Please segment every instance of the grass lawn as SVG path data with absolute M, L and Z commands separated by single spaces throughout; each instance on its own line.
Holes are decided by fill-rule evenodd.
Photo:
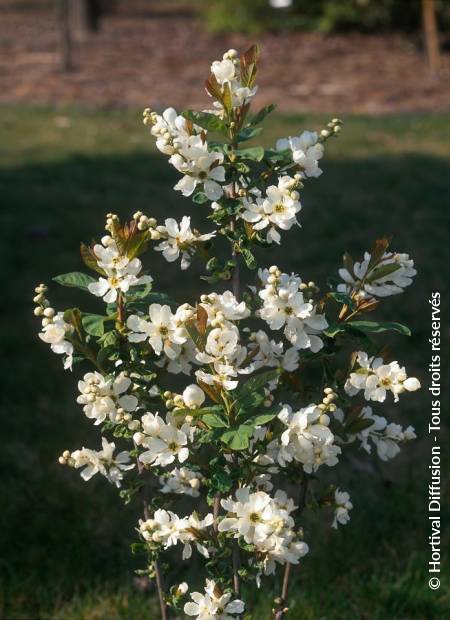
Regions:
M 100 479 L 84 484 L 76 473 L 56 464 L 63 449 L 95 444 L 96 432 L 75 403 L 76 382 L 83 368 L 64 374 L 60 360 L 36 336 L 40 324 L 32 315 L 34 285 L 54 275 L 83 268 L 77 256 L 78 241 L 101 236 L 105 212 L 113 211 L 124 217 L 139 209 L 160 219 L 189 212 L 198 224 L 205 208 L 187 201 L 171 190 L 177 175 L 155 149 L 137 111 L 58 109 L 1 107 L 0 158 L 2 244 L 0 248 L 4 292 L 0 299 L 2 319 L 2 412 L 0 566 L 0 617 L 5 619 L 112 620 L 157 620 L 154 593 L 138 592 L 132 578 L 141 558 L 130 558 L 129 545 L 135 538 L 136 508 L 123 506 L 114 489 Z M 427 381 L 430 291 L 446 291 L 450 258 L 450 114 L 378 118 L 346 117 L 341 137 L 328 145 L 322 178 L 309 181 L 303 192 L 302 228 L 285 233 L 283 248 L 274 248 L 269 261 L 324 285 L 327 276 L 335 275 L 345 249 L 358 257 L 379 235 L 394 235 L 393 248 L 411 253 L 420 271 L 415 284 L 402 296 L 387 300 L 380 315 L 409 325 L 413 332 L 411 339 L 392 338 L 392 346 L 411 374 L 422 379 L 423 391 L 383 410 L 394 420 L 413 423 L 420 438 L 384 467 L 357 453 L 335 480 L 351 493 L 355 507 L 350 524 L 336 533 L 312 516 L 304 526 L 311 551 L 294 577 L 292 620 L 443 620 L 450 617 L 449 571 L 442 575 L 442 588 L 434 593 L 427 588 L 428 530 L 426 503 L 429 448 L 426 432 L 430 408 Z M 195 266 L 184 276 L 155 253 L 150 269 L 164 292 L 176 286 L 178 301 L 193 300 L 204 287 Z M 326 118 L 275 115 L 263 136 L 268 145 L 277 137 L 321 126 Z M 49 295 L 57 307 L 90 303 L 92 312 L 100 308 L 95 299 L 53 285 Z M 254 620 L 270 618 L 270 605 L 253 591 L 243 597 L 260 601 Z M 185 569 L 177 565 L 169 579 L 182 580 Z M 448 524 L 448 508 L 442 523 Z

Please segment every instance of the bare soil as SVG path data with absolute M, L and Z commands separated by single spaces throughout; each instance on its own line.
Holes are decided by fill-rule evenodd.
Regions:
M 120 4 L 116 12 L 103 17 L 100 31 L 73 45 L 74 70 L 65 74 L 60 67 L 59 32 L 52 5 L 36 2 L 33 9 L 20 7 L 12 3 L 0 5 L 0 102 L 48 104 L 83 104 L 98 107 L 149 106 L 157 108 L 170 104 L 178 108 L 207 105 L 207 98 L 201 86 L 208 72 L 209 62 L 231 47 L 242 50 L 254 41 L 243 35 L 211 35 L 206 32 L 202 23 L 194 14 L 180 10 L 157 9 L 162 3 L 130 2 Z M 261 105 L 278 100 L 280 110 L 300 112 L 365 113 L 373 114 L 393 112 L 434 111 L 450 109 L 450 53 L 443 54 L 440 78 L 431 75 L 423 52 L 415 42 L 402 35 L 382 35 L 370 36 L 359 34 L 324 36 L 314 33 L 288 34 L 265 34 L 258 38 L 263 50 L 259 81 L 260 89 L 258 100 Z

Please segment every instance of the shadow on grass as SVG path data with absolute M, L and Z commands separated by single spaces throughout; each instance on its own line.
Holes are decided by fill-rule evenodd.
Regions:
M 83 268 L 77 256 L 78 241 L 101 236 L 105 213 L 111 211 L 125 218 L 138 209 L 160 220 L 188 213 L 203 232 L 213 229 L 204 219 L 208 209 L 180 197 L 171 189 L 177 178 L 161 157 L 138 152 L 130 157 L 72 157 L 57 163 L 1 169 L 3 194 L 2 229 L 7 241 L 0 246 L 0 256 L 8 294 L 1 297 L 0 307 L 5 325 L 2 347 L 3 358 L 2 423 L 5 438 L 0 455 L 1 470 L 0 491 L 3 501 L 0 530 L 4 617 L 50 613 L 57 605 L 61 607 L 77 592 L 95 602 L 94 583 L 112 593 L 116 583 L 131 582 L 132 568 L 141 565 L 141 558 L 130 559 L 129 544 L 134 540 L 135 507 L 123 507 L 114 489 L 97 480 L 84 486 L 76 474 L 56 465 L 61 450 L 92 444 L 97 434 L 75 405 L 76 381 L 83 369 L 75 367 L 73 374 L 63 373 L 61 363 L 37 339 L 38 322 L 32 317 L 33 286 L 40 281 L 49 282 L 52 275 Z M 393 249 L 410 252 L 420 270 L 415 284 L 403 296 L 387 300 L 381 316 L 408 324 L 414 332 L 412 339 L 394 339 L 396 356 L 426 383 L 429 320 L 428 299 L 431 290 L 446 290 L 450 249 L 448 244 L 450 187 L 450 161 L 428 156 L 408 156 L 325 161 L 323 178 L 309 181 L 302 193 L 303 211 L 299 214 L 303 229 L 285 232 L 283 246 L 270 251 L 270 261 L 325 286 L 326 277 L 335 275 L 344 249 L 360 256 L 379 235 L 394 236 Z M 427 590 L 427 537 L 425 512 L 428 396 L 426 391 L 388 411 L 393 419 L 415 423 L 420 437 L 415 446 L 405 448 L 404 455 L 377 474 L 347 468 L 343 476 L 356 501 L 351 524 L 337 535 L 308 520 L 307 536 L 312 551 L 302 566 L 296 616 L 303 619 L 365 618 L 370 619 L 444 618 L 448 598 L 431 597 Z M 193 300 L 207 286 L 199 281 L 200 266 L 195 266 L 180 279 L 177 266 L 166 264 L 158 253 L 143 258 L 162 291 L 175 288 L 178 301 Z M 94 298 L 54 286 L 49 295 L 58 308 L 79 304 L 94 311 L 101 307 Z M 61 617 L 102 618 L 69 606 Z M 142 609 L 137 610 L 116 617 L 142 618 Z M 115 618 L 109 610 L 104 617 Z

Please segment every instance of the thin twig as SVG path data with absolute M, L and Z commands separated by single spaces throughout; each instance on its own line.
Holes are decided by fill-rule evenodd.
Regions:
M 159 563 L 157 559 L 154 562 L 154 568 L 158 593 L 161 615 L 161 620 L 167 620 L 169 619 L 167 607 L 165 600 L 164 593 L 164 585 Z
M 214 531 L 217 532 L 218 530 L 218 519 L 220 508 L 221 495 L 218 491 L 215 496 L 214 498 L 213 509 L 213 520 L 214 518 L 213 527 Z
M 164 584 L 159 563 L 156 559 L 153 564 L 160 608 L 161 614 L 161 620 L 169 620 L 167 606 L 165 601 Z M 149 499 L 148 488 L 145 482 L 141 489 L 143 500 L 143 512 L 145 520 L 149 519 L 148 503 Z M 138 457 L 136 459 L 139 475 L 143 475 L 146 469 Z
M 287 611 L 286 604 L 289 591 L 289 581 L 291 573 L 291 564 L 286 562 L 283 579 L 282 589 L 277 608 L 274 612 L 275 620 L 281 620 Z M 309 480 L 305 473 L 303 473 L 302 483 L 300 489 L 299 505 L 298 510 L 298 515 L 301 515 L 305 507 Z

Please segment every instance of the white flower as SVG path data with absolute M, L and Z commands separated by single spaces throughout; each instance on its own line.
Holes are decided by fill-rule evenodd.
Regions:
M 276 149 L 280 151 L 290 149 L 292 152 L 292 157 L 294 162 L 301 166 L 306 177 L 317 177 L 321 175 L 322 171 L 319 167 L 318 161 L 322 158 L 324 150 L 323 145 L 318 140 L 318 134 L 315 132 L 305 131 L 298 137 L 291 137 L 283 139 L 279 139 L 276 143 Z
M 372 424 L 356 434 L 349 436 L 348 442 L 350 443 L 356 440 L 360 442 L 362 448 L 369 454 L 372 452 L 372 443 L 375 445 L 378 456 L 381 460 L 386 461 L 395 457 L 400 451 L 400 445 L 416 438 L 416 434 L 413 427 L 409 426 L 404 429 L 398 424 L 392 423 L 388 423 L 384 417 L 374 414 L 370 405 L 362 408 L 361 413 L 358 419 L 366 420 L 370 420 Z M 338 408 L 335 413 L 335 417 L 342 423 L 344 419 L 344 412 Z
M 165 259 L 169 262 L 173 262 L 177 260 L 181 254 L 182 258 L 181 263 L 181 269 L 184 270 L 188 268 L 190 264 L 192 255 L 196 252 L 196 245 L 200 242 L 206 241 L 214 237 L 215 233 L 211 233 L 202 235 L 192 231 L 190 225 L 190 217 L 184 216 L 179 225 L 174 218 L 169 218 L 165 220 L 165 226 L 158 228 L 159 233 L 163 235 L 167 235 L 167 238 L 158 245 L 155 249 L 162 252 Z
M 396 361 L 384 365 L 383 359 L 374 357 L 369 358 L 366 352 L 359 351 L 356 356 L 356 360 L 359 366 L 357 371 L 351 373 L 345 384 L 345 391 L 351 396 L 356 395 L 359 391 L 364 390 L 364 396 L 366 400 L 384 402 L 388 391 L 392 392 L 396 403 L 399 399 L 399 394 L 405 391 L 417 391 L 421 386 L 417 378 L 413 377 L 408 378 L 404 367 L 400 367 Z
M 333 466 L 337 464 L 341 448 L 336 445 L 334 436 L 328 425 L 329 421 L 314 403 L 294 412 L 289 405 L 285 405 L 277 416 L 287 428 L 281 436 L 281 446 L 277 456 L 279 464 L 284 467 L 286 463 L 294 460 L 302 463 L 305 472 L 310 473 L 317 470 L 323 464 Z
M 149 321 L 137 315 L 130 315 L 127 321 L 127 327 L 131 330 L 127 338 L 132 342 L 141 342 L 147 339 L 157 355 L 160 355 L 162 351 L 171 359 L 175 359 L 180 353 L 180 347 L 187 339 L 184 329 L 177 326 L 169 305 L 151 304 L 149 308 Z
M 148 449 L 140 455 L 139 459 L 142 463 L 157 466 L 166 466 L 172 463 L 176 460 L 181 463 L 187 460 L 189 453 L 187 446 L 188 442 L 188 435 L 184 430 L 186 429 L 181 430 L 171 424 L 165 424 L 160 428 L 158 437 L 151 437 L 141 443 Z
M 69 465 L 76 468 L 83 468 L 81 472 L 81 477 L 86 481 L 90 480 L 95 474 L 99 473 L 104 476 L 119 488 L 123 479 L 123 472 L 134 468 L 134 464 L 130 463 L 130 456 L 128 452 L 124 451 L 118 453 L 116 457 L 113 456 L 115 445 L 114 443 L 109 443 L 103 436 L 102 441 L 102 451 L 96 451 L 83 448 L 72 453 L 68 461 Z
M 137 258 L 129 260 L 127 256 L 121 255 L 116 245 L 113 241 L 108 241 L 108 236 L 103 239 L 108 244 L 106 248 L 104 245 L 96 244 L 94 247 L 94 253 L 97 258 L 97 263 L 101 269 L 105 272 L 106 278 L 100 277 L 98 281 L 89 284 L 88 289 L 91 293 L 102 298 L 107 303 L 112 303 L 116 301 L 118 292 L 127 293 L 130 287 L 142 284 L 150 284 L 153 280 L 150 276 L 146 275 L 138 277 L 142 267 L 141 261 Z
M 299 362 L 299 354 L 296 348 L 292 347 L 284 351 L 282 342 L 276 342 L 270 339 L 266 332 L 260 330 L 252 335 L 252 341 L 249 345 L 249 350 L 251 355 L 253 368 L 258 369 L 264 367 L 268 367 L 281 368 L 289 372 L 293 372 L 298 368 Z
M 155 511 L 153 517 L 144 521 L 139 521 L 139 528 L 142 538 L 152 547 L 162 547 L 165 549 L 177 545 L 180 541 L 184 546 L 182 558 L 187 559 L 191 557 L 192 549 L 192 544 L 194 544 L 199 552 L 206 557 L 209 557 L 209 553 L 206 547 L 202 543 L 204 530 L 212 525 L 214 519 L 211 513 L 201 520 L 194 513 L 188 517 L 181 518 L 171 511 L 160 509 Z
M 233 108 L 241 106 L 249 102 L 255 96 L 258 86 L 250 87 L 243 84 L 241 73 L 241 65 L 235 50 L 230 50 L 223 55 L 223 60 L 213 62 L 211 66 L 211 71 L 221 89 L 222 96 L 225 92 L 226 88 L 231 95 L 231 103 Z M 216 101 L 213 104 L 215 108 L 222 109 L 223 107 L 222 102 Z
M 163 354 L 160 360 L 156 360 L 155 364 L 160 367 L 165 367 L 168 372 L 172 374 L 177 374 L 182 373 L 188 376 L 191 376 L 192 366 L 193 363 L 197 363 L 196 358 L 197 350 L 194 343 L 190 340 L 187 340 L 186 342 L 176 347 L 176 349 L 172 348 L 176 354 L 174 357 L 169 357 Z
M 171 156 L 170 163 L 180 172 L 185 175 L 174 187 L 175 190 L 181 191 L 184 196 L 191 196 L 198 184 L 203 184 L 204 191 L 209 200 L 218 200 L 223 194 L 223 190 L 220 184 L 225 181 L 225 168 L 221 165 L 224 157 L 222 153 L 214 152 L 209 152 L 207 143 L 202 141 L 201 136 L 192 136 L 182 145 L 177 153 Z
M 218 530 L 222 532 L 230 532 L 235 539 L 242 536 L 247 543 L 255 545 L 259 554 L 263 557 L 262 566 L 266 575 L 275 572 L 275 562 L 282 564 L 288 563 L 296 564 L 308 551 L 308 546 L 300 540 L 294 530 L 295 522 L 290 513 L 297 509 L 293 501 L 287 497 L 285 492 L 278 490 L 273 498 L 264 491 L 253 492 L 247 486 L 236 490 L 236 501 L 231 498 L 221 500 L 221 505 L 229 514 L 219 522 Z
M 338 285 L 337 290 L 347 294 L 356 293 L 359 298 L 373 299 L 402 293 L 412 282 L 413 277 L 417 274 L 413 261 L 408 254 L 402 253 L 386 252 L 378 262 L 372 264 L 370 253 L 366 252 L 363 261 L 354 263 L 352 273 L 346 268 L 339 269 L 339 275 L 345 282 Z
M 196 409 L 200 408 L 205 400 L 205 394 L 203 390 L 198 386 L 193 384 L 186 387 L 182 394 L 183 401 L 188 408 Z
M 221 294 L 213 293 L 201 297 L 201 302 L 208 315 L 208 321 L 212 324 L 216 319 L 220 324 L 224 321 L 238 321 L 250 317 L 250 310 L 244 301 L 239 302 L 231 291 L 228 290 Z
M 334 497 L 335 501 L 335 508 L 334 519 L 332 525 L 333 528 L 337 529 L 339 524 L 343 525 L 347 524 L 350 519 L 349 511 L 354 507 L 350 500 L 350 495 L 346 492 L 336 489 Z
M 154 124 L 151 129 L 151 133 L 157 138 L 156 145 L 159 150 L 167 155 L 173 155 L 181 144 L 189 138 L 189 134 L 186 125 L 186 119 L 178 114 L 174 108 L 168 108 L 163 112 L 162 116 L 154 114 L 153 119 Z
M 252 224 L 253 228 L 258 231 L 263 230 L 269 227 L 266 241 L 280 243 L 280 236 L 276 229 L 289 230 L 297 221 L 296 214 L 300 211 L 301 207 L 299 200 L 299 195 L 295 188 L 298 184 L 298 181 L 288 176 L 283 176 L 278 179 L 278 186 L 268 186 L 265 197 L 257 196 L 253 199 L 250 193 L 243 201 L 244 210 L 241 216 L 244 220 Z
M 64 312 L 58 312 L 55 316 L 46 319 L 46 324 L 42 327 L 42 332 L 38 334 L 40 339 L 50 345 L 51 350 L 57 354 L 62 354 L 66 356 L 64 363 L 64 369 L 71 369 L 73 362 L 73 351 L 74 351 L 72 343 L 65 339 L 66 335 L 72 334 L 74 327 L 68 323 L 64 321 Z
M 231 81 L 235 78 L 236 72 L 235 65 L 231 59 L 225 59 L 220 61 L 214 61 L 211 66 L 211 71 L 215 76 L 219 84 L 223 84 Z
M 118 408 L 122 408 L 127 412 L 135 411 L 138 405 L 138 400 L 134 395 L 126 394 L 132 383 L 130 378 L 122 373 L 113 378 L 106 378 L 97 372 L 91 372 L 85 374 L 83 378 L 78 384 L 78 388 L 81 393 L 77 398 L 77 402 L 84 405 L 83 409 L 86 416 L 91 419 L 94 419 L 97 426 L 108 417 L 111 421 L 116 422 Z
M 161 493 L 167 493 L 182 494 L 194 497 L 199 497 L 200 493 L 199 488 L 204 477 L 199 473 L 183 467 L 180 468 L 175 468 L 165 476 L 160 477 L 159 481 L 161 485 Z
M 323 346 L 323 341 L 317 334 L 324 330 L 328 325 L 324 315 L 316 313 L 316 309 L 312 301 L 306 299 L 300 289 L 302 283 L 299 277 L 280 273 L 280 276 L 271 275 L 268 270 L 260 270 L 259 276 L 265 287 L 258 293 L 264 304 L 259 312 L 260 317 L 267 322 L 272 331 L 284 327 L 284 333 L 286 337 L 296 349 L 309 349 L 313 352 L 319 351 Z
M 205 595 L 198 592 L 192 592 L 191 597 L 193 602 L 186 603 L 184 607 L 184 613 L 190 616 L 196 616 L 198 620 L 235 620 L 235 615 L 243 612 L 245 607 L 244 602 L 238 599 L 232 600 L 232 593 L 223 593 L 213 580 L 206 580 Z

